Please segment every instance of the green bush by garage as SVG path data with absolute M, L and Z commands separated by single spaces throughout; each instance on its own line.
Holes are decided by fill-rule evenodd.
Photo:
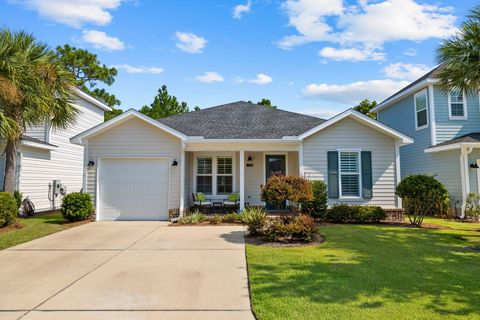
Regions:
M 74 192 L 67 195 L 63 197 L 61 209 L 62 214 L 64 218 L 71 222 L 76 221 L 85 220 L 91 218 L 94 211 L 92 200 L 90 195 L 86 193 Z
M 0 227 L 4 227 L 14 224 L 18 213 L 17 202 L 14 196 L 7 192 L 0 192 Z

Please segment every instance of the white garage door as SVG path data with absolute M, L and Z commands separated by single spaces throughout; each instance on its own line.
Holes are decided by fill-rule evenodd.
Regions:
M 168 201 L 169 161 L 166 159 L 101 159 L 99 171 L 99 220 L 168 220 Z

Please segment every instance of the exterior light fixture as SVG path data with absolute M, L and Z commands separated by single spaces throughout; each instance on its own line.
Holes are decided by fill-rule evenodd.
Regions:
M 89 160 L 88 164 L 87 165 L 88 167 L 92 167 L 96 164 L 95 163 L 93 160 Z
M 176 159 L 174 159 L 172 163 L 172 166 L 178 166 L 178 163 Z
M 252 155 L 249 155 L 247 160 L 250 161 L 252 161 L 253 160 L 251 156 Z
M 479 167 L 479 166 L 476 161 L 474 161 L 470 164 L 470 168 L 473 168 L 478 169 Z

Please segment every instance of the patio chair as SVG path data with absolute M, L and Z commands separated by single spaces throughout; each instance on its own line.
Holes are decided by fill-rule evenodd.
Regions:
M 240 198 L 239 193 L 231 193 L 233 194 L 228 195 L 227 199 L 224 200 L 223 204 L 225 211 L 229 208 L 234 210 L 236 213 L 239 209 L 239 204 Z
M 192 193 L 193 203 L 194 210 L 198 210 L 204 213 L 211 213 L 212 207 L 212 202 L 207 200 L 204 193 L 198 192 L 200 193 Z

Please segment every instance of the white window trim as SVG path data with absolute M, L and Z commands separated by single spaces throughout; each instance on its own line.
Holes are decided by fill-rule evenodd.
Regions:
M 429 127 L 430 118 L 429 115 L 429 107 L 428 109 L 429 103 L 428 94 L 427 89 L 424 89 L 414 94 L 414 107 L 415 125 L 416 131 L 424 129 Z M 418 111 L 417 113 L 416 97 L 423 94 L 424 94 L 426 98 L 426 102 L 425 106 L 427 123 L 426 124 L 422 126 L 418 126 L 418 121 L 417 117 Z
M 232 158 L 232 193 L 237 192 L 236 187 L 236 158 L 235 154 L 229 153 L 227 154 L 214 154 L 216 155 L 208 154 L 197 154 L 194 156 L 193 181 L 193 192 L 197 193 L 197 176 L 199 176 L 197 169 L 198 169 L 198 158 L 212 158 L 212 174 L 200 174 L 200 176 L 212 176 L 212 193 L 205 195 L 212 196 L 226 196 L 229 194 L 217 194 L 217 176 L 230 176 L 223 174 L 217 174 L 218 158 L 228 158 L 226 157 Z
M 337 149 L 338 157 L 338 176 L 339 196 L 339 200 L 363 200 L 363 196 L 362 192 L 363 188 L 362 183 L 362 169 L 361 162 L 362 164 L 361 153 L 362 149 L 356 148 L 340 148 L 342 149 Z M 353 152 L 358 154 L 358 168 L 359 184 L 358 196 L 343 196 L 342 194 L 341 175 L 342 177 L 341 166 L 341 153 L 343 152 Z
M 467 105 L 467 101 L 465 91 L 462 92 L 463 96 L 463 104 L 462 102 L 464 112 L 464 116 L 452 116 L 452 112 L 451 105 L 452 101 L 451 100 L 451 92 L 448 92 L 448 104 L 449 120 L 467 120 L 468 118 L 468 114 L 467 109 L 468 111 Z

